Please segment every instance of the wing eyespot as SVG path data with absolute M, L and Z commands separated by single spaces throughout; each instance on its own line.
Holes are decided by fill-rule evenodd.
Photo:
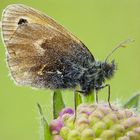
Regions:
M 22 18 L 20 18 L 18 22 L 18 25 L 22 25 L 28 23 L 28 21 L 26 19 Z

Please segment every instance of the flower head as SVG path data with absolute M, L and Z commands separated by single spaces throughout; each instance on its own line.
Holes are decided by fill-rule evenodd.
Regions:
M 65 108 L 59 113 L 59 117 L 51 122 L 50 126 L 53 137 L 53 140 L 105 140 L 140 140 L 140 117 L 137 116 L 132 110 L 128 109 L 121 109 L 116 107 L 114 107 L 118 109 L 112 110 L 108 105 L 104 104 L 95 104 L 91 105 L 81 104 L 77 109 L 76 121 L 74 111 L 70 108 Z

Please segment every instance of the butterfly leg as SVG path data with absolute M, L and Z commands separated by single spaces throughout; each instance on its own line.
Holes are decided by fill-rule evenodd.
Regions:
M 110 100 L 110 84 L 106 84 L 105 87 L 108 87 L 108 101 L 109 107 L 113 110 L 114 110 L 111 105 Z
M 98 104 L 98 90 L 95 90 L 96 97 L 95 98 L 96 103 Z
M 114 110 L 111 105 L 110 100 L 110 84 L 105 84 L 107 85 L 104 85 L 96 88 L 98 89 L 102 89 L 106 87 L 108 87 L 108 101 L 109 107 L 113 110 Z
M 77 116 L 76 109 L 77 111 L 77 104 L 76 95 L 77 93 L 75 89 L 74 94 L 74 112 L 75 110 L 74 122 L 74 124 Z
M 110 95 L 111 91 L 110 93 L 110 84 L 106 84 L 105 87 L 108 87 L 108 102 L 109 106 L 113 111 L 117 111 L 117 110 L 113 108 L 110 102 L 111 93 Z

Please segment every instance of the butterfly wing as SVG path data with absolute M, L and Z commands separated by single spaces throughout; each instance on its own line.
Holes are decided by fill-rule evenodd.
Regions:
M 3 13 L 2 26 L 3 39 L 7 48 L 7 59 L 11 74 L 13 78 L 18 84 L 23 85 L 30 85 L 34 87 L 57 88 L 62 88 L 71 87 L 75 85 L 75 79 L 78 74 L 79 69 L 83 64 L 85 60 L 95 61 L 92 55 L 80 40 L 79 40 L 60 25 L 50 18 L 31 8 L 21 5 L 11 5 L 6 8 Z
M 7 7 L 3 12 L 2 21 L 3 35 L 5 43 L 7 43 L 7 42 L 13 34 L 17 28 L 19 23 L 20 23 L 21 19 L 25 19 L 29 22 L 27 23 L 37 23 L 44 26 L 49 26 L 49 27 L 54 29 L 58 31 L 63 33 L 66 36 L 72 38 L 78 42 L 79 44 L 81 41 L 69 32 L 66 29 L 51 18 L 49 16 L 45 15 L 39 11 L 27 6 L 20 4 L 13 4 L 8 6 Z

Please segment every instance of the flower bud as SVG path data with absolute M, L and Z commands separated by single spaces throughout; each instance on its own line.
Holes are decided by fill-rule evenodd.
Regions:
M 114 130 L 116 137 L 120 137 L 123 136 L 123 135 L 125 131 L 125 129 L 123 125 L 119 124 L 116 124 L 112 126 L 111 129 L 112 130 Z
M 71 129 L 72 129 L 76 126 L 74 126 L 74 122 L 75 116 L 73 115 L 74 116 L 70 116 L 66 122 L 66 124 L 65 125 Z
M 59 135 L 54 135 L 53 138 L 53 140 L 65 140 Z
M 126 135 L 131 139 L 129 140 L 139 140 L 139 135 L 136 133 L 132 131 L 129 131 L 129 133 L 128 131 Z
M 101 121 L 99 122 L 98 122 L 94 125 L 92 129 L 93 129 L 94 132 L 96 137 L 99 137 L 101 133 L 105 130 L 107 126 L 106 126 L 105 122 Z
M 104 140 L 101 138 L 96 138 L 93 140 Z
M 76 130 L 72 130 L 71 132 L 70 130 L 67 140 L 80 140 L 80 133 Z
M 67 127 L 62 127 L 62 129 L 60 131 L 60 135 L 65 139 L 67 139 L 68 135 L 70 131 L 71 130 Z
M 104 130 L 102 134 L 101 133 L 101 138 L 104 140 L 116 140 L 115 136 L 115 132 L 112 130 Z
M 68 114 L 73 115 L 74 113 L 74 111 L 70 108 L 64 108 L 59 114 L 60 118 L 61 117 L 65 114 Z
M 130 138 L 126 136 L 125 136 L 118 138 L 118 140 L 130 140 Z
M 63 123 L 61 119 L 56 119 L 52 121 L 50 125 L 50 129 L 53 135 L 54 134 L 59 134 L 60 131 L 63 126 Z
M 86 129 L 82 132 L 81 136 L 81 140 L 93 140 L 94 136 L 94 134 L 92 130 L 90 129 Z

